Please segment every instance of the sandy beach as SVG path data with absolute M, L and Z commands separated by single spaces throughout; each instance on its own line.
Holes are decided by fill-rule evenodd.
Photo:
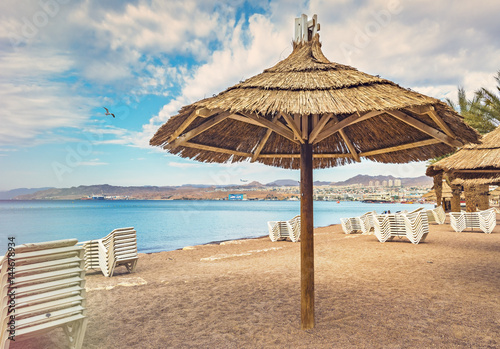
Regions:
M 174 251 L 140 255 L 137 271 L 131 275 L 121 266 L 112 278 L 105 278 L 101 273 L 91 272 L 87 273 L 88 324 L 83 347 L 95 349 L 112 348 L 414 348 L 500 348 L 500 225 L 490 234 L 471 232 L 455 233 L 446 221 L 444 225 L 431 224 L 430 232 L 425 242 L 415 246 L 405 239 L 380 243 L 374 235 L 344 234 L 339 225 L 315 229 L 315 264 L 316 328 L 305 331 L 300 330 L 300 244 L 287 241 L 271 242 L 268 237 L 198 246 Z M 58 329 L 35 340 L 12 343 L 11 348 L 67 348 L 62 330 Z

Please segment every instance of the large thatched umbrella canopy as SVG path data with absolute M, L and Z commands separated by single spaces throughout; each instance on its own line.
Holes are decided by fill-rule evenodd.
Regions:
M 476 142 L 478 137 L 475 131 L 464 124 L 462 117 L 438 100 L 401 87 L 390 81 L 361 72 L 351 67 L 331 62 L 322 53 L 318 34 L 310 42 L 296 43 L 291 55 L 271 68 L 210 98 L 204 99 L 184 107 L 157 131 L 150 143 L 156 146 L 162 146 L 171 153 L 204 162 L 236 162 L 250 160 L 274 166 L 295 169 L 299 169 L 300 144 L 307 141 L 313 145 L 314 159 L 314 168 L 323 168 L 347 164 L 364 158 L 385 163 L 402 163 L 425 160 L 448 153 L 467 142 Z
M 401 87 L 390 81 L 361 72 L 352 67 L 329 61 L 322 53 L 318 33 L 319 27 L 315 16 L 310 21 L 303 15 L 297 19 L 293 51 L 288 57 L 262 73 L 233 86 L 213 97 L 204 99 L 184 107 L 157 131 L 150 143 L 182 157 L 212 163 L 254 161 L 277 167 L 301 170 L 301 254 L 302 328 L 314 327 L 314 284 L 312 180 L 312 169 L 342 165 L 365 158 L 384 163 L 401 163 L 424 160 L 448 153 L 468 142 L 477 142 L 477 132 L 464 124 L 461 117 L 440 101 Z

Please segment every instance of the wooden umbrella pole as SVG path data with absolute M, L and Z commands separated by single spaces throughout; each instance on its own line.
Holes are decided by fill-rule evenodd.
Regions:
M 440 172 L 433 177 L 434 183 L 434 188 L 436 196 L 436 206 L 440 206 L 443 205 L 443 209 L 445 209 L 445 208 L 442 201 L 442 188 L 443 174 L 444 173 Z
M 313 222 L 313 164 L 312 145 L 306 141 L 301 147 L 300 169 L 301 171 L 301 262 L 301 328 L 304 330 L 314 328 L 314 259 Z

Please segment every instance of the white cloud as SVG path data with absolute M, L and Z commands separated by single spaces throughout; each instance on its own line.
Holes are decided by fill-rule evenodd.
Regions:
M 170 161 L 168 164 L 169 166 L 179 168 L 192 168 L 199 167 L 202 165 L 198 163 L 190 163 L 178 162 Z
M 433 96 L 440 98 L 450 85 L 455 86 L 462 85 L 469 91 L 475 91 L 486 79 L 471 79 L 472 76 L 493 75 L 498 69 L 499 61 L 491 58 L 500 56 L 500 48 L 495 38 L 500 29 L 496 14 L 500 9 L 500 4 L 490 4 L 483 6 L 473 3 L 423 0 L 416 2 L 394 1 L 390 2 L 374 1 L 361 6 L 352 2 L 341 1 L 338 5 L 328 5 L 323 1 L 311 1 L 311 8 L 317 7 L 313 10 L 321 15 L 318 21 L 322 24 L 321 35 L 325 55 L 331 60 L 351 65 L 370 74 L 377 74 L 401 84 L 402 86 L 436 91 L 438 94 Z
M 82 166 L 98 166 L 107 165 L 110 163 L 103 162 L 98 159 L 94 159 L 87 161 L 77 162 L 75 165 L 75 167 Z
M 107 99 L 111 102 L 118 96 L 125 94 L 124 101 L 141 99 L 140 95 L 149 94 L 170 95 L 180 88 L 192 74 L 188 67 L 210 59 L 212 47 L 218 47 L 233 30 L 237 7 L 244 2 L 236 1 L 228 5 L 215 1 L 145 1 L 104 3 L 91 0 L 74 3 L 62 4 L 57 0 L 45 2 L 34 0 L 27 0 L 21 3 L 7 1 L 0 4 L 2 23 L 0 27 L 0 63 L 3 69 L 0 84 L 0 106 L 4 112 L 2 116 L 3 126 L 0 136 L 0 144 L 31 144 L 45 132 L 62 127 L 82 127 L 92 116 L 91 110 L 99 105 L 99 101 Z M 142 140 L 130 142 L 135 145 L 147 146 L 146 137 L 138 137 Z
M 59 74 L 59 68 L 65 69 L 71 65 L 70 60 L 67 56 L 49 52 L 36 52 L 34 57 L 29 57 L 17 52 L 0 52 L 0 65 L 2 65 L 2 75 L 0 79 L 0 108 L 2 112 L 2 127 L 0 131 L 0 144 L 6 145 L 19 144 L 30 144 L 36 138 L 51 130 L 63 127 L 77 127 L 83 124 L 92 106 L 92 101 L 81 96 L 65 83 L 53 81 Z

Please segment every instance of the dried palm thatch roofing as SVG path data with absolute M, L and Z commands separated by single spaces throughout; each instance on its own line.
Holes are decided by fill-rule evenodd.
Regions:
M 361 72 L 352 67 L 331 62 L 322 53 L 317 33 L 309 42 L 295 43 L 292 54 L 271 68 L 228 89 L 213 97 L 204 99 L 183 107 L 178 114 L 172 117 L 161 127 L 150 141 L 151 145 L 162 147 L 171 153 L 183 157 L 211 163 L 237 162 L 249 160 L 284 168 L 299 169 L 300 145 L 306 142 L 313 144 L 313 168 L 332 167 L 358 161 L 363 157 L 375 161 L 385 163 L 402 163 L 425 160 L 445 154 L 469 142 L 477 142 L 480 135 L 464 123 L 462 117 L 438 100 L 401 87 L 390 81 Z
M 452 173 L 455 178 L 452 183 L 461 185 L 466 184 L 476 185 L 483 184 L 500 184 L 500 126 L 494 130 L 483 136 L 481 144 L 470 144 L 465 146 L 456 153 L 435 163 L 428 167 L 427 174 L 432 175 L 441 171 Z

